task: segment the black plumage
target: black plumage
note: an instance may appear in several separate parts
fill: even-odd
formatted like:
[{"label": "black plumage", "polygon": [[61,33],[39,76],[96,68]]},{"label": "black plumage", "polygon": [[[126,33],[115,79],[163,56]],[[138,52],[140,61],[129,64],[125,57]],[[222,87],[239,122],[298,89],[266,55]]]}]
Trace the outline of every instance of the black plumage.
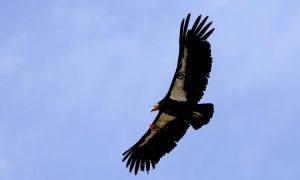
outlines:
[{"label": "black plumage", "polygon": [[160,158],[177,146],[177,142],[183,137],[190,125],[196,130],[208,123],[213,115],[214,108],[212,103],[204,104],[197,104],[203,95],[207,85],[212,62],[210,46],[209,42],[207,42],[207,38],[213,33],[214,29],[209,29],[212,23],[212,22],[205,24],[208,18],[206,16],[201,22],[201,15],[196,19],[191,29],[188,30],[188,26],[190,18],[190,13],[186,18],[182,20],[180,28],[179,43],[179,54],[177,67],[168,92],[164,98],[159,103],[159,112],[155,119],[147,131],[138,142],[129,149],[123,153],[123,161],[127,160],[126,167],[129,167],[129,171],[137,174],[139,170],[148,172],[152,166],[153,170],[160,159]]}]

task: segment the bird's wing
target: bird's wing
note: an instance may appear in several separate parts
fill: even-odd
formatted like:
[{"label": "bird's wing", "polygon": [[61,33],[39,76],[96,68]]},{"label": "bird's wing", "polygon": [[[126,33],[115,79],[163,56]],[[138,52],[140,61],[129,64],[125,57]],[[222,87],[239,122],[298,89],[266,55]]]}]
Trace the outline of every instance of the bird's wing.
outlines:
[{"label": "bird's wing", "polygon": [[188,30],[188,25],[190,17],[190,14],[188,14],[187,18],[182,20],[180,29],[179,44],[179,54],[177,67],[169,90],[166,96],[171,99],[178,101],[198,102],[202,97],[205,90],[207,84],[212,62],[210,46],[209,42],[206,41],[209,36],[214,32],[214,28],[209,30],[209,26],[213,23],[211,22],[205,25],[208,18],[209,17],[205,17],[201,22],[201,15],[197,18],[192,28]]},{"label": "bird's wing", "polygon": [[148,172],[150,169],[150,164],[154,170],[156,164],[157,164],[161,157],[168,153],[175,147],[177,142],[183,137],[187,130],[189,126],[188,122],[160,111],[150,127],[147,131],[138,142],[129,149],[123,153],[123,161],[127,160],[126,167],[129,167],[131,173],[133,169],[136,175],[139,170]]}]

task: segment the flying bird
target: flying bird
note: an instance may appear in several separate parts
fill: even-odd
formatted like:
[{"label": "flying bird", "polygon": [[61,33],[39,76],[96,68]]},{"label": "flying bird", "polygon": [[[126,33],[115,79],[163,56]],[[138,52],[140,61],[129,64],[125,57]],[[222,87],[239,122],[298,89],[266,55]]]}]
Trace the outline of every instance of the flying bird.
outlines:
[{"label": "flying bird", "polygon": [[160,158],[177,146],[177,142],[183,137],[189,127],[191,126],[196,130],[207,124],[213,116],[214,108],[213,103],[198,104],[198,102],[202,97],[207,85],[212,63],[210,44],[206,39],[213,33],[214,28],[210,29],[212,22],[206,23],[208,16],[201,20],[201,15],[196,19],[192,27],[188,29],[190,14],[188,14],[186,18],[183,19],[180,26],[179,43],[179,54],[177,66],[169,90],[164,98],[152,107],[151,112],[154,111],[159,110],[159,112],[147,131],[136,144],[123,153],[123,161],[126,161],[126,167],[128,167],[130,172],[134,171],[136,175],[139,170],[149,172],[151,168],[154,169]]}]

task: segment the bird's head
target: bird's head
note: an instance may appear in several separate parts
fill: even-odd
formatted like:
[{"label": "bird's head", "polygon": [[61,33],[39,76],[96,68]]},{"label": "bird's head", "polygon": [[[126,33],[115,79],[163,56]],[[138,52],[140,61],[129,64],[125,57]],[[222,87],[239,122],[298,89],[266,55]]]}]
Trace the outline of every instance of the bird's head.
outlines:
[{"label": "bird's head", "polygon": [[153,105],[151,111],[152,112],[160,109],[160,105],[161,104],[157,103]]}]

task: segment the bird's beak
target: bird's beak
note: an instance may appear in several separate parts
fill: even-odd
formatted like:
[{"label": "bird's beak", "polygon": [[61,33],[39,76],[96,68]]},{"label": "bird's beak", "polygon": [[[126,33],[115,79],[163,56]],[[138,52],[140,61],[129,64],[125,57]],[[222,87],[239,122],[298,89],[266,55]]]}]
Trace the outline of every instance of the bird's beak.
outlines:
[{"label": "bird's beak", "polygon": [[159,109],[159,104],[155,104],[155,106],[154,104],[151,110],[151,112],[155,111]]}]

